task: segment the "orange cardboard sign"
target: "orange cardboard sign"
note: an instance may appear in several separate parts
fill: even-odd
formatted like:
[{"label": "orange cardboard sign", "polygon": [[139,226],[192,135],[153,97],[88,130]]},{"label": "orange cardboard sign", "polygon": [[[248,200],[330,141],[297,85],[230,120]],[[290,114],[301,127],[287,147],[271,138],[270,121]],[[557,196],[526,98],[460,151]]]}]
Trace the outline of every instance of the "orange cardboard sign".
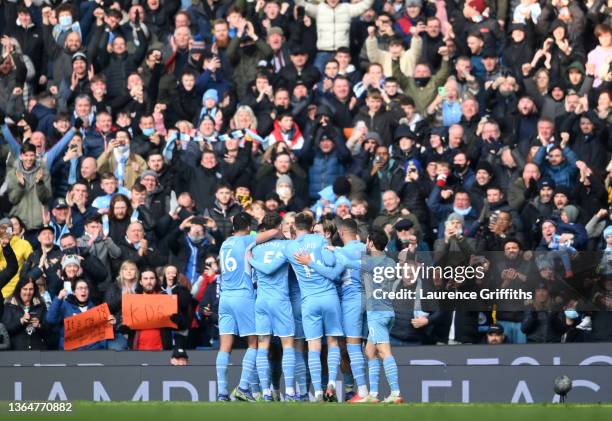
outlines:
[{"label": "orange cardboard sign", "polygon": [[123,323],[131,329],[136,330],[150,329],[167,327],[172,328],[177,328],[176,324],[170,320],[171,316],[177,313],[178,310],[177,295],[155,294],[124,294],[122,297],[122,307]]},{"label": "orange cardboard sign", "polygon": [[72,350],[78,348],[106,339],[114,339],[113,326],[107,321],[110,315],[109,306],[105,303],[92,308],[85,312],[64,319],[64,350]]}]

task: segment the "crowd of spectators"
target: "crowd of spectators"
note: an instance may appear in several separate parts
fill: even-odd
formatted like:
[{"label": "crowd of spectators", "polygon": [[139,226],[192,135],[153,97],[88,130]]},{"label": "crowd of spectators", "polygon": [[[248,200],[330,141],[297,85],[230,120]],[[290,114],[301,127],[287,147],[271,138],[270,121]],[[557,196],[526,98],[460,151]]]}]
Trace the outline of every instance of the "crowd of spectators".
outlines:
[{"label": "crowd of spectators", "polygon": [[[488,331],[510,343],[612,341],[612,161],[612,36],[610,0],[322,0],[318,2],[299,0],[0,0],[0,237],[3,243],[0,258],[0,347],[15,349],[63,349],[63,320],[106,301],[111,312],[115,338],[88,346],[93,349],[135,350],[210,347],[217,343],[218,249],[231,232],[231,217],[244,210],[253,216],[253,230],[267,212],[280,212],[288,233],[295,213],[308,209],[318,221],[316,229],[338,245],[334,221],[350,217],[357,222],[362,240],[373,227],[389,234],[388,253],[405,262],[427,251],[435,264],[487,266],[487,285],[534,291],[534,299],[506,312],[498,303],[480,311],[443,306],[425,311],[417,301],[397,301],[393,344],[482,343]],[[177,329],[130,330],[121,323],[121,297],[125,294],[178,294]],[[436,281],[408,283],[401,288],[445,289],[482,288],[483,284]]]}]

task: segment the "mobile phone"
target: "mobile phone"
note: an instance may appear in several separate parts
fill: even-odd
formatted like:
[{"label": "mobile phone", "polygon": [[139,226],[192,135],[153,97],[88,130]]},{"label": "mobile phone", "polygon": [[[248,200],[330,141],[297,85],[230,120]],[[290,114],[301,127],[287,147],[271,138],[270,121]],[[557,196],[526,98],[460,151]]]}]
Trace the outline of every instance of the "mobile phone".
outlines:
[{"label": "mobile phone", "polygon": [[67,290],[69,294],[72,294],[73,292],[71,286],[71,282],[69,281],[64,281],[63,284],[63,288]]},{"label": "mobile phone", "polygon": [[438,95],[442,97],[446,97],[445,96],[446,91],[444,86],[440,87],[438,87]]}]

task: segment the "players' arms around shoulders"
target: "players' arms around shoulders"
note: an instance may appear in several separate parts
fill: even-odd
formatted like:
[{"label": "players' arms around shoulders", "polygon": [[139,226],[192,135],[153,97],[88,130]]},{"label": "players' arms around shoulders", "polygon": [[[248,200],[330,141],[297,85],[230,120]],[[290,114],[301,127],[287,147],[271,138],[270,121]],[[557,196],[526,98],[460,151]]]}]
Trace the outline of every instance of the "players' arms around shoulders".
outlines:
[{"label": "players' arms around shoulders", "polygon": [[287,259],[284,254],[279,252],[275,254],[273,258],[269,262],[264,262],[257,259],[251,254],[248,255],[249,264],[258,271],[259,271],[265,274],[270,275],[274,273],[286,263],[287,263]]},{"label": "players' arms around shoulders", "polygon": [[302,253],[295,253],[294,256],[297,262],[310,267],[323,276],[333,281],[339,281],[346,267],[339,255],[338,256],[331,250],[324,246],[321,250],[322,262],[313,259],[310,254]]}]

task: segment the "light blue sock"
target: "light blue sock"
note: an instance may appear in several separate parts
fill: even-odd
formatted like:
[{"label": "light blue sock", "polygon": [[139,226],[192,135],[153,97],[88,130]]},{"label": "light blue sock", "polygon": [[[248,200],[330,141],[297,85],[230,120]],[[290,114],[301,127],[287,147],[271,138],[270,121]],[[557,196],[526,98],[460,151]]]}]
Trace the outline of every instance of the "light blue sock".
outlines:
[{"label": "light blue sock", "polygon": [[328,357],[327,361],[328,365],[328,383],[332,383],[335,384],[337,378],[337,374],[340,362],[340,348],[337,346],[330,346],[328,349]]},{"label": "light blue sock", "polygon": [[302,395],[308,393],[307,386],[307,377],[306,366],[304,358],[304,355],[302,351],[295,351],[295,371],[294,373],[296,382],[299,389],[299,393]]},{"label": "light blue sock", "polygon": [[270,370],[268,358],[268,350],[260,348],[257,351],[256,363],[257,367],[257,372],[261,386],[261,388],[265,391],[270,388],[270,381],[269,376]]},{"label": "light blue sock", "polygon": [[381,364],[379,359],[377,357],[376,359],[368,360],[369,384],[370,382],[370,395],[378,395],[379,378],[380,368]]},{"label": "light blue sock", "polygon": [[383,360],[383,363],[387,380],[392,393],[397,393],[398,395],[400,391],[399,387],[398,374],[398,370],[396,362],[393,356],[389,356]]},{"label": "light blue sock", "polygon": [[366,385],[365,364],[365,359],[362,350],[362,346],[359,344],[347,344],[347,348],[350,360],[350,364],[353,376],[358,387]]},{"label": "light blue sock", "polygon": [[230,354],[226,352],[219,351],[216,358],[217,385],[218,389],[218,394],[228,394],[227,387],[227,374],[228,366],[230,358]]},{"label": "light blue sock", "polygon": [[254,370],[255,370],[256,364],[257,349],[252,348],[248,348],[243,358],[242,365],[242,371],[239,386],[241,389],[246,390],[249,388],[251,377]]},{"label": "light blue sock", "polygon": [[321,359],[319,351],[312,351],[308,350],[308,364],[314,391],[317,392],[322,392],[321,382],[322,370]]},{"label": "light blue sock", "polygon": [[296,358],[295,351],[293,347],[283,348],[282,365],[282,370],[284,374],[285,386],[287,388],[294,389],[295,379],[294,373],[296,362]]}]

